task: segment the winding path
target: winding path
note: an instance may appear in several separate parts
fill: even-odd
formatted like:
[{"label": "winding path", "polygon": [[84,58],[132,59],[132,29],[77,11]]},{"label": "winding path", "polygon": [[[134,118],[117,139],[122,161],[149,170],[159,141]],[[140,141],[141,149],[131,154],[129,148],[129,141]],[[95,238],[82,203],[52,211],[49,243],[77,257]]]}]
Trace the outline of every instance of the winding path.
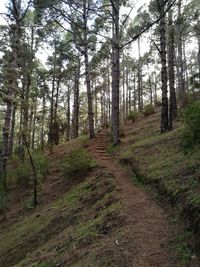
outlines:
[{"label": "winding path", "polygon": [[143,267],[162,267],[181,266],[176,261],[174,256],[167,250],[166,245],[168,244],[170,237],[170,226],[167,221],[167,215],[143,189],[136,187],[131,179],[131,173],[123,169],[121,165],[112,158],[106,151],[106,147],[109,143],[108,130],[103,130],[90,142],[89,151],[97,161],[101,167],[105,168],[110,173],[112,173],[115,177],[122,202],[125,207],[125,211],[128,217],[128,222],[127,228],[131,242],[130,243],[130,252],[133,257],[133,261],[130,267],[133,266],[138,267],[142,266]]}]

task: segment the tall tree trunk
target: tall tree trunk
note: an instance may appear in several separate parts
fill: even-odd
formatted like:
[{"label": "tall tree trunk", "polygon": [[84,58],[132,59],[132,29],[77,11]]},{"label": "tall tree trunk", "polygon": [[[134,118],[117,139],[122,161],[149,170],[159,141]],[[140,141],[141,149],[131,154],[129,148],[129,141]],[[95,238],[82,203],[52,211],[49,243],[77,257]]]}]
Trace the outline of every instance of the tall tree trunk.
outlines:
[{"label": "tall tree trunk", "polygon": [[73,138],[77,138],[79,135],[79,88],[80,72],[80,61],[79,59],[78,66],[78,67],[75,72],[75,80],[74,97],[74,108],[73,125]]},{"label": "tall tree trunk", "polygon": [[148,81],[149,82],[149,86],[150,96],[150,105],[153,106],[153,96],[152,83],[150,75]]},{"label": "tall tree trunk", "polygon": [[41,133],[41,148],[43,152],[44,150],[44,128],[45,116],[45,112],[46,98],[45,99],[46,91],[45,93],[46,89],[46,85],[44,80],[43,92],[42,103],[42,120],[41,124],[42,122]]},{"label": "tall tree trunk", "polygon": [[112,6],[113,26],[112,47],[112,134],[113,144],[116,145],[119,143],[119,92],[120,72],[120,61],[119,63],[120,55],[120,49],[119,44],[120,40],[119,25],[119,13],[120,7],[119,0],[118,0],[111,1]]},{"label": "tall tree trunk", "polygon": [[88,109],[88,114],[89,132],[89,137],[90,139],[94,138],[95,135],[94,130],[94,120],[93,115],[94,117],[93,110],[93,100],[91,88],[90,77],[90,68],[88,56],[88,24],[87,26],[88,18],[88,14],[90,5],[90,1],[88,1],[88,6],[87,4],[87,0],[84,0],[83,3],[83,11],[84,29],[84,53],[85,69],[86,81],[87,91]]},{"label": "tall tree trunk", "polygon": [[169,117],[169,128],[172,129],[173,121],[173,120],[177,115],[177,110],[176,95],[174,83],[175,82],[174,65],[174,54],[175,56],[174,49],[174,31],[172,15],[172,9],[170,9],[168,13],[168,66],[169,80],[170,98]]},{"label": "tall tree trunk", "polygon": [[36,121],[37,117],[36,119],[37,107],[37,96],[35,100],[34,100],[33,115],[32,131],[31,144],[31,149],[34,149],[35,147],[35,141],[36,125]]},{"label": "tall tree trunk", "polygon": [[111,123],[111,98],[110,93],[111,95],[110,88],[110,71],[109,62],[107,59],[107,78],[108,94],[108,116],[109,126]]},{"label": "tall tree trunk", "polygon": [[[199,83],[200,81],[200,34],[199,32],[198,41],[198,61],[199,75]],[[200,23],[199,22],[199,24],[200,24]]]},{"label": "tall tree trunk", "polygon": [[[167,62],[166,53],[166,28],[165,17],[164,15],[160,21],[159,32],[160,30],[160,44],[161,64],[161,78],[162,84],[161,88],[162,92],[162,100],[161,119],[161,133],[165,132],[169,129],[168,110],[168,100],[167,81],[167,67],[166,60]],[[164,0],[157,0],[159,3],[159,10],[161,15],[163,15],[165,10],[165,4]]]},{"label": "tall tree trunk", "polygon": [[12,118],[11,129],[10,133],[9,146],[9,155],[12,155],[13,151],[14,138],[15,124],[16,111],[17,107],[16,104],[14,104],[12,110]]},{"label": "tall tree trunk", "polygon": [[125,90],[125,66],[124,57],[124,53],[123,55],[123,60],[122,75],[122,118],[124,122],[126,118],[126,105]]},{"label": "tall tree trunk", "polygon": [[2,185],[5,190],[6,188],[7,164],[9,153],[9,140],[11,123],[12,113],[13,101],[12,99],[15,94],[16,87],[17,83],[17,69],[18,51],[20,36],[20,26],[19,22],[20,10],[20,1],[12,4],[12,14],[14,18],[15,22],[15,23],[10,26],[11,28],[11,53],[10,55],[11,59],[10,63],[11,65],[10,67],[11,75],[9,75],[8,86],[6,105],[5,117],[4,122],[2,134],[2,148],[0,164],[0,188]]},{"label": "tall tree trunk", "polygon": [[157,96],[157,81],[156,76],[155,74],[154,83],[154,105],[156,105],[158,101]]},{"label": "tall tree trunk", "polygon": [[98,131],[98,103],[97,94],[96,83],[95,80],[93,85],[94,95],[94,111],[95,125],[95,129],[97,133]]},{"label": "tall tree trunk", "polygon": [[67,97],[67,124],[66,135],[66,139],[67,141],[70,140],[70,119],[71,121],[70,114],[71,113],[70,110],[71,110],[70,107],[70,88],[68,88]]},{"label": "tall tree trunk", "polygon": [[183,18],[182,17],[181,10],[182,0],[178,0],[178,4],[177,2],[178,7],[178,11],[177,26],[177,34],[178,52],[177,62],[178,64],[178,74],[177,72],[178,78],[178,94],[181,106],[184,105],[185,91],[185,83],[184,76],[183,57],[183,53],[182,34],[182,22]]},{"label": "tall tree trunk", "polygon": [[137,99],[136,83],[136,76],[134,72],[133,85],[134,89],[133,96],[133,103],[134,111],[136,111]]},{"label": "tall tree trunk", "polygon": [[189,83],[188,68],[187,64],[186,49],[185,40],[183,40],[183,57],[184,61],[183,59],[184,71],[184,75],[185,87],[185,91],[187,92],[189,87]]},{"label": "tall tree trunk", "polygon": [[143,90],[142,86],[143,88],[142,77],[142,72],[141,59],[140,38],[138,38],[138,56],[139,54],[138,63],[138,111],[141,112],[143,111]]},{"label": "tall tree trunk", "polygon": [[55,63],[56,59],[56,50],[54,54],[53,66],[53,70],[52,85],[51,97],[50,104],[50,114],[49,129],[49,133],[48,142],[50,146],[51,150],[53,146],[53,138],[54,140],[53,134],[53,130],[54,114],[54,96],[55,90],[56,74],[56,65],[55,67],[56,61]]}]

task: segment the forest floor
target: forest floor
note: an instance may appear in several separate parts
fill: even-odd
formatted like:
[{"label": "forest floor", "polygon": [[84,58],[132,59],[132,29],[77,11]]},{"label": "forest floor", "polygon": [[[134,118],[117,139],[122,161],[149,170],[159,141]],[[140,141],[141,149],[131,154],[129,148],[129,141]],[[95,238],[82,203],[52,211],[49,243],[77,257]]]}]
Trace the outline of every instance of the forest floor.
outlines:
[{"label": "forest floor", "polygon": [[[159,114],[157,113],[146,118],[142,117],[134,124],[128,122],[123,128],[124,133],[120,146],[115,148],[110,145],[110,139],[108,130],[104,130],[97,134],[96,138],[88,142],[86,150],[96,159],[97,165],[87,174],[73,181],[65,179],[63,173],[63,160],[69,152],[85,145],[80,138],[55,147],[53,153],[46,152],[50,162],[49,174],[40,186],[39,199],[39,204],[37,208],[30,208],[31,192],[30,188],[22,190],[14,183],[10,183],[6,216],[0,216],[0,267],[20,266],[51,267],[57,266],[82,267],[105,267],[109,266],[118,267],[151,267],[168,267],[200,266],[194,250],[189,251],[189,245],[194,243],[191,229],[199,233],[197,213],[194,226],[188,221],[190,228],[186,231],[177,218],[177,205],[179,210],[184,210],[186,219],[193,216],[198,204],[199,185],[196,177],[199,175],[200,168],[197,154],[185,157],[180,148],[180,142],[177,129],[181,127],[178,121],[173,131],[164,135],[159,135]],[[190,193],[195,198],[195,202],[184,196]],[[14,174],[15,162],[11,162],[10,167]]]}]

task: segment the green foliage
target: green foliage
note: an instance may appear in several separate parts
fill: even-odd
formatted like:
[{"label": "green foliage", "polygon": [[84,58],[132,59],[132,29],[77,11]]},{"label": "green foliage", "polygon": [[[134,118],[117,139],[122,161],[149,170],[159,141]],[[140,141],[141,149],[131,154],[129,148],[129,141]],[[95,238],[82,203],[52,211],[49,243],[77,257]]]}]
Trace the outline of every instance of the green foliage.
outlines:
[{"label": "green foliage", "polygon": [[49,166],[48,158],[47,157],[40,153],[37,153],[33,155],[33,159],[34,161],[35,167],[39,176],[43,178],[48,174],[48,170]]},{"label": "green foliage", "polygon": [[[32,180],[33,172],[31,164],[29,158],[26,158],[24,162],[20,162],[17,167],[15,173],[17,183],[24,186],[28,186]],[[36,154],[33,154],[33,160],[34,164],[37,174],[37,178],[43,180],[48,173],[48,168],[49,166],[47,157],[42,154],[38,153],[34,153]]]},{"label": "green foliage", "polygon": [[3,186],[0,185],[0,214],[3,213],[4,213],[6,206],[6,194],[4,188],[3,190]]},{"label": "green foliage", "polygon": [[82,135],[80,138],[82,146],[84,147],[82,148],[87,148],[88,146],[88,142],[89,140],[88,135]]},{"label": "green foliage", "polygon": [[17,168],[15,172],[16,180],[18,184],[24,186],[28,186],[30,182],[31,178],[31,174],[32,174],[31,172],[30,165],[26,162],[22,163],[20,163]]},{"label": "green foliage", "polygon": [[143,114],[146,116],[147,116],[151,115],[155,113],[155,109],[154,106],[150,105],[152,104],[148,104],[144,106],[144,110]]},{"label": "green foliage", "polygon": [[127,120],[132,120],[133,124],[135,122],[139,115],[138,112],[134,111],[130,111],[127,118],[129,119]]},{"label": "green foliage", "polygon": [[184,111],[183,113],[184,127],[182,131],[182,143],[185,150],[192,149],[197,145],[199,145],[200,143],[200,102],[198,101],[197,101],[190,104],[189,105]]},{"label": "green foliage", "polygon": [[95,162],[84,149],[78,149],[76,150],[71,152],[64,161],[64,174],[67,179],[69,179],[81,176],[87,173],[88,173],[89,170],[97,164]]},{"label": "green foliage", "polygon": [[116,152],[117,147],[118,146],[116,146],[111,143],[111,144],[108,145],[106,150],[108,150],[106,151],[110,154],[114,154],[115,150]]}]

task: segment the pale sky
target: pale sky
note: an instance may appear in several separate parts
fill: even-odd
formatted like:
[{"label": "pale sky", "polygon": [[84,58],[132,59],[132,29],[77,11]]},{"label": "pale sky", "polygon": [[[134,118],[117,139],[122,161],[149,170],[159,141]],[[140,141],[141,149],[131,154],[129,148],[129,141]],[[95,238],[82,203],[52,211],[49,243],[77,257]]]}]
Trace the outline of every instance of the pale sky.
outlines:
[{"label": "pale sky", "polygon": [[[147,6],[150,1],[151,0],[132,0],[134,8],[133,9],[130,15],[131,20],[132,19],[136,16],[138,8],[145,5],[145,3]],[[141,55],[142,55],[149,50],[149,40],[146,38],[142,36],[141,41]],[[7,12],[6,5],[9,1],[10,0],[0,0],[0,13],[4,13]],[[133,42],[135,43],[132,43],[132,53],[135,58],[138,58],[138,47],[137,42]],[[47,51],[43,50],[38,53],[40,59],[41,57],[44,62],[48,56]],[[193,49],[195,44],[195,40],[194,39],[194,43],[190,44],[186,50]],[[0,24],[4,24],[6,23],[5,19],[1,16],[0,17]],[[123,7],[122,9],[122,13],[127,12],[131,9],[127,8],[126,7],[126,11]],[[22,0],[25,4],[29,1],[27,0]],[[52,52],[50,51],[49,51],[50,53]]]}]

